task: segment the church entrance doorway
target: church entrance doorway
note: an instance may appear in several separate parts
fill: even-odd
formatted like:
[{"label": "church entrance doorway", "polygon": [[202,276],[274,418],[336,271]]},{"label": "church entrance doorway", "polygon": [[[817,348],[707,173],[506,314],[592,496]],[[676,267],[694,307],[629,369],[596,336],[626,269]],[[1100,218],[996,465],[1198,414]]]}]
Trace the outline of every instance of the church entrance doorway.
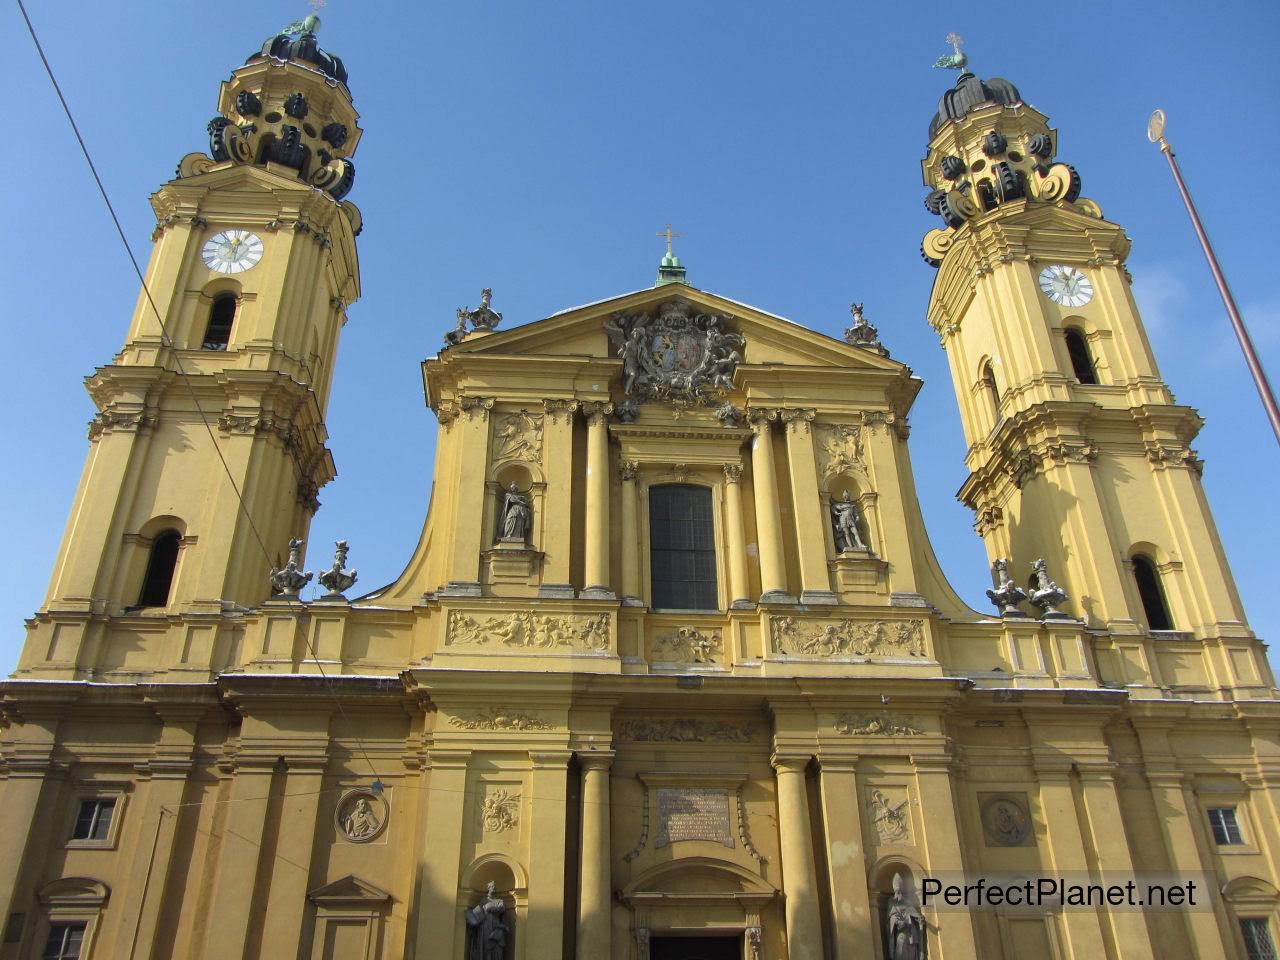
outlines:
[{"label": "church entrance doorway", "polygon": [[650,960],[742,960],[742,935],[726,936],[660,936],[656,935],[651,938],[649,956]]}]

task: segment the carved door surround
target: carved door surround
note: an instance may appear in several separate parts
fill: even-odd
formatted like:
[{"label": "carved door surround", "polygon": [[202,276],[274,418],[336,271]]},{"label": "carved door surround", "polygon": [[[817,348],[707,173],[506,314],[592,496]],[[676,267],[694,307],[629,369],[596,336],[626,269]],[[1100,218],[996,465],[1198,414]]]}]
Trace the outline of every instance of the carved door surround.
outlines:
[{"label": "carved door surround", "polygon": [[620,892],[619,898],[632,912],[632,933],[633,955],[638,960],[650,960],[650,939],[654,936],[709,935],[742,936],[744,960],[761,960],[765,920],[773,920],[769,908],[778,898],[778,890],[758,875],[739,865],[709,857],[686,857],[660,863],[641,873]]}]

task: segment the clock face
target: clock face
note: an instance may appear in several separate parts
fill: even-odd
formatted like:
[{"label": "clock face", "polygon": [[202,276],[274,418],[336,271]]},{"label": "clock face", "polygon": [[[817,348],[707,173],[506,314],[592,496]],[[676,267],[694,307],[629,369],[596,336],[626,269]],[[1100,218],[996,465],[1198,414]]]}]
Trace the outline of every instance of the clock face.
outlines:
[{"label": "clock face", "polygon": [[205,244],[202,252],[203,260],[210,269],[225,274],[232,274],[244,272],[256,265],[262,258],[264,247],[262,239],[249,231],[232,229],[223,231],[210,238]]},{"label": "clock face", "polygon": [[1051,265],[1043,269],[1039,276],[1039,284],[1042,291],[1049,299],[1060,305],[1071,307],[1080,307],[1089,303],[1093,295],[1093,285],[1087,276],[1076,267],[1061,265]]}]

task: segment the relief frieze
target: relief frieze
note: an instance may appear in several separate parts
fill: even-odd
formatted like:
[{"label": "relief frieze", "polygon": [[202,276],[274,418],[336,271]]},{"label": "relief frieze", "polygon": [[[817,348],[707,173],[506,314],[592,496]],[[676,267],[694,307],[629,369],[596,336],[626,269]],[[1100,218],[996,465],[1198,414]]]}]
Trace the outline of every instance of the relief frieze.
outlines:
[{"label": "relief frieze", "polygon": [[923,620],[892,620],[812,619],[793,617],[777,617],[770,621],[772,648],[775,653],[819,657],[925,657]]},{"label": "relief frieze", "polygon": [[535,716],[517,712],[501,706],[493,706],[486,711],[478,712],[466,717],[456,715],[449,718],[449,724],[454,727],[467,730],[545,730],[552,729],[552,724]]},{"label": "relief frieze", "polygon": [[495,463],[513,460],[536,463],[541,461],[543,426],[543,415],[520,410],[514,413],[502,414],[495,418],[493,449],[493,459]]},{"label": "relief frieze", "polygon": [[494,645],[546,649],[569,647],[601,651],[608,648],[610,640],[610,619],[608,614],[588,615],[546,615],[523,611],[484,617],[478,617],[453,609],[449,614],[444,645]]},{"label": "relief frieze", "polygon": [[722,651],[720,631],[710,630],[705,632],[689,627],[681,627],[673,632],[657,636],[653,642],[654,660],[710,664],[716,662]]},{"label": "relief frieze", "polygon": [[840,716],[833,725],[837,733],[848,736],[920,736],[925,733],[911,718],[895,716],[885,711],[873,714],[846,713]]}]

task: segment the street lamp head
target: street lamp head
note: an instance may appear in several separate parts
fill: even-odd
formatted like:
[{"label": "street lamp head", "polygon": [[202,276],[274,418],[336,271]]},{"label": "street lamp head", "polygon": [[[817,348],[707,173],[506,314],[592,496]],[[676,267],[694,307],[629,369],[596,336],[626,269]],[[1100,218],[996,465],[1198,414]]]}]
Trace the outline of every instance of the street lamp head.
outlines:
[{"label": "street lamp head", "polygon": [[1165,112],[1161,109],[1157,109],[1150,115],[1147,126],[1147,135],[1149,140],[1154,143],[1158,143],[1163,140],[1166,120]]}]

